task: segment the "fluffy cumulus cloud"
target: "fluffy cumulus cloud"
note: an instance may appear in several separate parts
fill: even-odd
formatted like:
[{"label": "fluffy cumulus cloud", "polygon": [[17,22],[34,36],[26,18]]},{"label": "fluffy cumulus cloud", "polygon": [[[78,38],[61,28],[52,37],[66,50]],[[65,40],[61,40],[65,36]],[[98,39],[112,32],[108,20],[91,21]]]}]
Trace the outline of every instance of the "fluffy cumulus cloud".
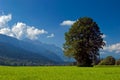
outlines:
[{"label": "fluffy cumulus cloud", "polygon": [[48,34],[47,38],[51,38],[55,36],[53,33],[49,35]]},{"label": "fluffy cumulus cloud", "polygon": [[66,20],[64,21],[59,25],[64,26],[70,26],[74,24],[75,22],[76,21]]},{"label": "fluffy cumulus cloud", "polygon": [[0,16],[0,34],[2,34],[17,38],[18,39],[28,38],[32,40],[35,39],[37,39],[39,35],[43,34],[47,34],[47,31],[43,30],[45,29],[40,29],[33,27],[35,26],[30,26],[24,23],[20,22],[18,22],[12,26],[10,28],[10,25],[9,27],[7,23],[12,19],[12,15],[10,14],[6,15]]},{"label": "fluffy cumulus cloud", "polygon": [[37,36],[41,34],[47,34],[48,32],[43,29],[40,30],[34,27],[28,27],[27,32],[27,37],[33,39],[37,39]]},{"label": "fluffy cumulus cloud", "polygon": [[0,28],[6,27],[8,22],[12,19],[12,15],[10,14],[6,15],[0,16]]},{"label": "fluffy cumulus cloud", "polygon": [[27,33],[26,35],[27,25],[24,23],[19,22],[13,26],[11,30],[16,38],[21,39],[25,37],[26,37]]},{"label": "fluffy cumulus cloud", "polygon": [[0,34],[4,34],[9,36],[14,37],[13,33],[10,28],[1,28],[0,30]]},{"label": "fluffy cumulus cloud", "polygon": [[17,24],[12,27],[12,32],[14,33],[15,37],[19,39],[26,38],[33,39],[37,39],[38,37],[38,35],[45,34],[48,32],[43,29],[41,29],[41,30],[36,28],[33,26],[29,26],[24,23],[20,22],[17,23]]},{"label": "fluffy cumulus cloud", "polygon": [[117,44],[114,44],[104,47],[104,50],[110,52],[120,53],[120,43],[115,43]]}]

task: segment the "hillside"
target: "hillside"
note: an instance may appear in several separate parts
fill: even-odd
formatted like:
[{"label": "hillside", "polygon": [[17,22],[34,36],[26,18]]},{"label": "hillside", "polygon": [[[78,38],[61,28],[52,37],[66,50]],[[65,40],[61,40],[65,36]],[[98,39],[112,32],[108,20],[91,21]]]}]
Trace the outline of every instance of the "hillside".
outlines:
[{"label": "hillside", "polygon": [[[3,35],[0,35],[0,61],[1,65],[56,65],[63,64],[65,63],[63,53],[61,52],[57,52],[55,51],[60,49],[59,48],[57,49],[54,45],[54,49],[51,49],[53,47],[50,45],[44,44],[38,41],[26,40],[18,40],[14,38]],[[47,48],[50,47],[51,47],[51,48]],[[58,53],[60,54],[57,54]]]}]

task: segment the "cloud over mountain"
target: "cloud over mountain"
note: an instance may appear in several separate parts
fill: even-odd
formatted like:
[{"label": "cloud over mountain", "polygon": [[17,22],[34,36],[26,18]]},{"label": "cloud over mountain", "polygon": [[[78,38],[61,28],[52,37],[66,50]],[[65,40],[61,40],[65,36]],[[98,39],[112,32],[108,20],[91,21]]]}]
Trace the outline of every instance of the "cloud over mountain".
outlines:
[{"label": "cloud over mountain", "polygon": [[41,30],[36,28],[33,26],[29,26],[24,23],[20,22],[17,23],[17,24],[12,27],[12,29],[11,29],[14,34],[15,37],[19,39],[26,38],[33,39],[37,39],[39,35],[44,34],[45,34],[48,32],[43,29],[41,29]]},{"label": "cloud over mountain", "polygon": [[12,20],[12,15],[10,14],[6,15],[4,15],[0,16],[0,34],[3,34],[9,36],[14,37],[18,39],[28,38],[34,40],[32,39],[37,39],[39,35],[43,34],[47,34],[48,32],[43,29],[39,29],[34,27],[35,26],[30,26],[24,23],[20,22],[18,22],[12,26],[10,26],[9,27],[8,22]]}]

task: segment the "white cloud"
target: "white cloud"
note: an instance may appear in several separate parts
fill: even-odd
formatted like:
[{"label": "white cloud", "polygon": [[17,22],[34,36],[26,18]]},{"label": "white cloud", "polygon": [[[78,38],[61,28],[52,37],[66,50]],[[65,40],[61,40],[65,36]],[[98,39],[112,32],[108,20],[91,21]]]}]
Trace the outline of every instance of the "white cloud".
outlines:
[{"label": "white cloud", "polygon": [[12,19],[12,15],[10,14],[8,15],[6,15],[0,16],[0,34],[2,34],[17,38],[18,39],[28,38],[34,40],[32,39],[37,39],[39,35],[43,34],[47,34],[47,31],[43,30],[45,29],[40,29],[36,28],[33,26],[28,26],[27,24],[20,22],[19,22],[16,24],[15,24],[12,26],[11,27],[7,26],[7,23]]},{"label": "white cloud", "polygon": [[9,28],[4,28],[0,29],[0,34],[4,34],[8,35],[12,37],[14,37],[13,33],[12,32]]},{"label": "white cloud", "polygon": [[12,15],[10,14],[6,15],[0,16],[0,28],[6,27],[8,22],[12,19]]},{"label": "white cloud", "polygon": [[53,33],[48,36],[47,37],[47,38],[51,38],[55,36]]},{"label": "white cloud", "polygon": [[12,31],[16,38],[19,39],[28,38],[32,40],[37,39],[38,39],[38,36],[42,34],[48,34],[46,33],[48,32],[43,29],[38,29],[33,26],[29,26],[24,23],[20,22],[17,23],[17,24],[12,27]]},{"label": "white cloud", "polygon": [[64,21],[59,25],[64,26],[70,26],[74,24],[75,22],[76,21],[66,20]]},{"label": "white cloud", "polygon": [[100,54],[104,54],[106,53],[101,51]]},{"label": "white cloud", "polygon": [[104,34],[103,33],[102,38],[106,38],[106,35]]},{"label": "white cloud", "polygon": [[21,39],[25,37],[26,37],[26,35],[27,25],[23,23],[19,22],[13,26],[11,30],[12,30],[12,32],[17,39]]},{"label": "white cloud", "polygon": [[104,40],[103,42],[106,44],[107,44],[107,41]]},{"label": "white cloud", "polygon": [[28,27],[27,32],[27,37],[31,39],[37,39],[38,37],[36,36],[43,34],[47,34],[48,32],[43,29],[40,30],[34,27]]},{"label": "white cloud", "polygon": [[120,53],[120,43],[115,43],[117,44],[113,44],[103,48],[105,51],[113,52],[118,53]]}]

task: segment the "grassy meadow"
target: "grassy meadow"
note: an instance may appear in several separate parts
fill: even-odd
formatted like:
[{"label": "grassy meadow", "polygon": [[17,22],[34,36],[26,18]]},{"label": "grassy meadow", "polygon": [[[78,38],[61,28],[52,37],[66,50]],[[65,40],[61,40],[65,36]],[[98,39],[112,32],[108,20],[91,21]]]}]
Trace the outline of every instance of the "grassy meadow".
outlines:
[{"label": "grassy meadow", "polygon": [[120,67],[83,67],[67,66],[50,66],[46,67],[44,66],[28,67],[12,67],[4,66],[0,66],[0,80],[120,80]]}]

